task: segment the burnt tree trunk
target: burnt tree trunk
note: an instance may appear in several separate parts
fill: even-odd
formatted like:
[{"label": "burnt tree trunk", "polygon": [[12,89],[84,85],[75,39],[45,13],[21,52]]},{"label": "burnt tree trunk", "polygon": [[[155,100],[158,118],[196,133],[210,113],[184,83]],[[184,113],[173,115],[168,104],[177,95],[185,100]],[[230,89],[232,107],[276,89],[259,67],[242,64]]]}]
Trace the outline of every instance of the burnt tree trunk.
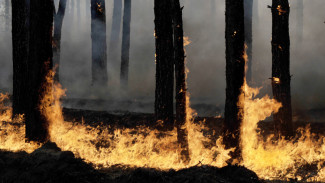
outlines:
[{"label": "burnt tree trunk", "polygon": [[28,52],[28,47],[29,47],[28,43],[29,33],[28,29],[29,29],[28,25],[29,21],[28,22],[29,16],[29,0],[12,0],[12,34],[13,56],[13,98],[12,96],[13,119],[17,115],[21,114],[25,114],[28,96],[27,95],[27,74]]},{"label": "burnt tree trunk", "polygon": [[246,51],[247,56],[248,60],[247,65],[246,79],[248,83],[251,83],[252,79],[252,28],[253,6],[253,0],[244,0],[244,8],[245,26],[245,40],[247,48]]},{"label": "burnt tree trunk", "polygon": [[55,14],[54,17],[54,27],[53,46],[53,62],[56,69],[54,80],[59,83],[60,60],[61,42],[61,34],[63,21],[65,14],[67,0],[60,0],[58,10]]},{"label": "burnt tree trunk", "polygon": [[226,29],[225,33],[226,37],[226,95],[225,112],[224,135],[224,143],[228,149],[229,148],[236,147],[235,152],[231,153],[232,159],[239,158],[240,156],[240,150],[239,146],[240,140],[240,126],[242,122],[243,118],[243,110],[244,106],[239,106],[239,97],[242,93],[242,87],[244,83],[245,71],[245,61],[244,57],[245,47],[244,16],[244,0],[226,0]]},{"label": "burnt tree trunk", "polygon": [[108,78],[107,73],[107,54],[106,31],[106,25],[105,0],[91,0],[91,27],[92,49],[92,85],[97,86],[106,86]]},{"label": "burnt tree trunk", "polygon": [[157,121],[163,122],[163,129],[168,130],[172,130],[174,121],[173,116],[173,99],[174,77],[174,69],[173,38],[172,21],[171,0],[154,0],[155,24],[155,33],[156,55],[156,78],[155,101],[155,114]]},{"label": "burnt tree trunk", "polygon": [[10,25],[10,4],[9,0],[5,0],[5,30],[8,31],[9,31],[10,27],[9,29]]},{"label": "burnt tree trunk", "polygon": [[290,49],[289,26],[289,17],[290,9],[289,5],[288,0],[273,0],[272,9],[272,79],[272,84],[273,98],[282,103],[282,108],[280,108],[279,112],[273,115],[275,125],[276,135],[290,137],[293,135],[292,118],[291,95],[290,86],[291,79],[290,72]]},{"label": "burnt tree trunk", "polygon": [[53,16],[54,9],[52,0],[32,0],[30,3],[30,26],[28,70],[28,77],[27,83],[29,100],[28,101],[28,107],[26,110],[26,136],[29,141],[45,142],[49,138],[48,127],[49,123],[48,120],[44,114],[44,107],[41,108],[42,100],[51,87],[46,79],[52,69],[52,38]]},{"label": "burnt tree trunk", "polygon": [[117,58],[118,51],[119,51],[117,46],[119,42],[120,32],[121,23],[122,15],[122,0],[114,0],[114,5],[112,19],[112,25],[110,38],[109,47],[109,52],[108,54],[110,63],[117,63],[118,57]]},{"label": "burnt tree trunk", "polygon": [[298,45],[301,45],[303,40],[303,11],[304,9],[303,0],[297,0],[297,28],[296,26],[297,34],[297,39]]},{"label": "burnt tree trunk", "polygon": [[182,150],[181,153],[181,159],[185,162],[189,162],[190,160],[188,142],[188,132],[186,126],[187,115],[186,110],[186,93],[187,89],[186,84],[185,58],[184,43],[183,37],[184,37],[183,29],[182,10],[179,0],[172,0],[173,12],[173,20],[174,42],[175,68],[176,92],[176,120],[177,134],[177,138]]},{"label": "burnt tree trunk", "polygon": [[127,89],[128,85],[128,81],[129,65],[129,60],[130,40],[130,34],[131,14],[131,0],[124,0],[124,8],[123,25],[122,44],[121,64],[120,80],[121,86],[123,89]]}]

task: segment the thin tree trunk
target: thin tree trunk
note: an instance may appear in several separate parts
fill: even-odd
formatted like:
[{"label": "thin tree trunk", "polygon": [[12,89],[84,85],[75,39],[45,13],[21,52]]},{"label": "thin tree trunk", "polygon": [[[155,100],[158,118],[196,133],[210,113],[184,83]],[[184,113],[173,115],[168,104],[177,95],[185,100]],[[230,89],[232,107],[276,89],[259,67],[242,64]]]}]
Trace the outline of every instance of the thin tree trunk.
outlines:
[{"label": "thin tree trunk", "polygon": [[303,0],[297,0],[297,28],[296,26],[297,34],[297,39],[298,45],[301,45],[303,40],[303,11],[304,9]]},{"label": "thin tree trunk", "polygon": [[79,26],[80,26],[81,18],[81,5],[80,1],[82,0],[77,0],[77,17],[78,23],[77,21],[78,25]]},{"label": "thin tree trunk", "polygon": [[122,0],[114,0],[114,4],[112,20],[112,25],[110,38],[109,47],[109,55],[108,53],[110,63],[117,63],[118,59],[117,55],[119,50],[117,46],[119,42],[121,22],[122,16]]},{"label": "thin tree trunk", "polygon": [[8,31],[9,31],[10,27],[9,29],[10,25],[10,5],[9,0],[5,0],[5,30]]},{"label": "thin tree trunk", "polygon": [[273,96],[277,101],[281,102],[283,107],[273,116],[275,125],[276,135],[289,137],[293,136],[292,117],[291,97],[290,84],[291,80],[290,71],[290,49],[289,26],[289,17],[290,9],[289,5],[288,0],[273,0],[272,9],[272,79],[272,84]]},{"label": "thin tree trunk", "polygon": [[122,89],[127,89],[128,85],[128,81],[129,65],[129,60],[130,40],[130,33],[131,13],[131,0],[124,0],[124,7],[123,26],[122,45],[121,65],[120,81]]},{"label": "thin tree trunk", "polygon": [[226,97],[225,112],[224,135],[224,143],[228,149],[229,148],[236,147],[235,152],[231,153],[232,159],[240,158],[240,150],[239,146],[240,138],[240,126],[242,122],[243,118],[243,110],[244,106],[239,106],[239,97],[242,93],[242,87],[244,83],[245,71],[245,61],[244,57],[245,45],[244,18],[244,0],[226,0],[226,32],[225,30],[226,38]]},{"label": "thin tree trunk", "polygon": [[92,49],[92,84],[96,86],[106,86],[108,78],[107,73],[107,55],[106,48],[107,50],[106,35],[106,25],[105,0],[91,0],[91,27]]},{"label": "thin tree trunk", "polygon": [[49,138],[48,129],[48,120],[44,114],[44,107],[41,108],[42,100],[51,87],[46,79],[52,69],[52,39],[53,17],[53,13],[54,9],[52,0],[32,0],[30,3],[30,26],[28,70],[28,83],[27,81],[29,101],[28,102],[28,107],[26,111],[26,136],[29,141],[45,142]]},{"label": "thin tree trunk", "polygon": [[13,115],[13,119],[17,115],[21,114],[25,114],[28,96],[27,95],[27,74],[28,52],[28,41],[29,35],[28,26],[29,20],[28,22],[29,16],[29,0],[12,0],[12,34],[13,56],[13,95],[12,99]]},{"label": "thin tree trunk", "polygon": [[183,36],[184,38],[183,31],[182,9],[179,0],[172,0],[173,10],[173,20],[174,42],[175,66],[176,91],[176,120],[177,134],[177,138],[182,150],[180,154],[181,158],[184,162],[189,162],[190,160],[188,142],[188,132],[186,126],[187,115],[186,110],[186,90],[187,92],[186,83],[185,58],[184,43]]},{"label": "thin tree trunk", "polygon": [[171,10],[171,0],[155,0],[154,3],[155,20],[156,56],[156,78],[155,101],[155,114],[157,121],[163,122],[163,130],[169,130],[173,129],[173,125],[174,121],[173,116],[173,99],[174,77],[174,69],[173,46],[173,36]]},{"label": "thin tree trunk", "polygon": [[66,6],[67,0],[60,0],[58,10],[56,14],[55,12],[54,19],[54,27],[53,46],[53,62],[56,69],[54,80],[59,83],[60,62],[60,56],[61,40],[61,36],[63,20],[65,15]]},{"label": "thin tree trunk", "polygon": [[75,0],[69,0],[71,1],[71,7],[70,5],[71,10],[70,14],[71,13],[72,24],[74,20],[74,14],[75,4]]},{"label": "thin tree trunk", "polygon": [[216,0],[210,0],[211,2],[210,6],[211,4],[211,13],[213,16],[214,18],[216,15]]},{"label": "thin tree trunk", "polygon": [[248,58],[247,69],[246,78],[248,83],[251,83],[252,79],[252,28],[253,6],[253,0],[244,0],[244,8],[245,26],[245,40],[247,48],[246,50],[247,58]]}]

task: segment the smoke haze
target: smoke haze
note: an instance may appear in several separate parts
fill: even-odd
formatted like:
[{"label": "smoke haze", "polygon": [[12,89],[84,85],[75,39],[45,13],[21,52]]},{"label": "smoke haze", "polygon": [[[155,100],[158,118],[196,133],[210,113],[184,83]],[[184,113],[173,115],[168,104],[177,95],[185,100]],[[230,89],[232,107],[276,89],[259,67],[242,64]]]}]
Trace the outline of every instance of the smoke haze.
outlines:
[{"label": "smoke haze", "polygon": [[[60,79],[63,87],[67,89],[67,98],[118,99],[126,97],[130,100],[145,100],[153,103],[155,90],[155,42],[153,34],[154,30],[154,0],[132,0],[130,64],[129,69],[129,92],[119,91],[120,65],[120,59],[116,61],[108,60],[109,92],[102,93],[91,87],[91,61],[90,12],[87,8],[90,4],[90,0],[81,0],[81,16],[77,17],[77,9],[73,11],[75,15],[71,15],[71,0],[68,3],[62,29]],[[215,0],[215,7],[210,0],[180,0],[184,7],[184,28],[185,36],[189,37],[192,43],[186,47],[187,57],[187,65],[189,69],[188,80],[188,86],[192,102],[209,104],[219,107],[222,111],[225,100],[225,40],[224,36],[225,24],[225,0]],[[325,38],[324,34],[325,24],[324,0],[304,0],[303,21],[303,27],[297,27],[297,4],[295,0],[291,0],[290,25],[291,51],[291,65],[292,85],[291,92],[294,111],[325,108],[325,65],[324,58]],[[253,86],[263,87],[262,94],[268,94],[272,96],[270,79],[272,62],[271,47],[271,39],[272,23],[271,10],[266,6],[272,4],[272,0],[259,0],[257,11],[253,12],[253,51],[252,70]],[[0,1],[0,18],[0,90],[12,92],[12,55],[11,33],[5,30],[4,2]],[[107,32],[107,46],[109,43],[112,20],[113,0],[106,0]],[[303,40],[299,42],[298,29],[303,29]],[[118,59],[120,58],[121,38],[119,44],[115,45],[119,51]],[[153,112],[153,104],[151,109],[147,112]]]}]

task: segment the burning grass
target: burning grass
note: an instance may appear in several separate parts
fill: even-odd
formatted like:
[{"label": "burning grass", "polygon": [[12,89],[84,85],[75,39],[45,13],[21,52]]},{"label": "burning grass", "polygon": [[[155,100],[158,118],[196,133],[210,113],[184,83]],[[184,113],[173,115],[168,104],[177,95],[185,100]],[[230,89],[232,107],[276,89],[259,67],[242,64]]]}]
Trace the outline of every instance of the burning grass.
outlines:
[{"label": "burning grass", "polygon": [[[54,92],[50,92],[51,88],[43,101],[44,113],[50,121],[50,140],[56,143],[61,150],[73,152],[75,156],[79,158],[99,169],[109,168],[115,165],[134,167],[154,168],[160,170],[180,170],[194,166],[203,165],[218,167],[226,167],[226,161],[230,158],[228,154],[234,149],[225,149],[221,138],[214,138],[206,132],[211,130],[206,127],[203,122],[199,123],[193,123],[194,112],[188,105],[187,109],[188,115],[186,126],[189,133],[188,138],[191,162],[187,163],[183,162],[179,156],[180,148],[177,142],[176,130],[167,133],[163,133],[149,127],[139,126],[135,129],[114,129],[102,126],[94,127],[82,122],[75,123],[64,121],[60,99],[65,92],[60,85],[54,85]],[[325,155],[324,137],[317,137],[308,128],[299,130],[299,136],[292,140],[279,139],[275,141],[272,136],[264,137],[258,132],[258,123],[279,109],[281,104],[267,96],[261,98],[254,98],[258,93],[258,89],[249,88],[246,84],[243,89],[245,96],[242,101],[245,105],[244,121],[241,128],[241,144],[243,159],[240,164],[256,172],[259,177],[272,180],[277,179],[285,180],[289,179],[325,181],[324,163]],[[38,144],[25,143],[24,126],[21,117],[11,120],[11,108],[2,104],[1,126],[0,135],[0,149],[16,152],[23,151],[30,153],[41,146]],[[48,82],[52,82],[52,73],[48,78]],[[2,101],[6,99],[6,95],[1,95]]]}]

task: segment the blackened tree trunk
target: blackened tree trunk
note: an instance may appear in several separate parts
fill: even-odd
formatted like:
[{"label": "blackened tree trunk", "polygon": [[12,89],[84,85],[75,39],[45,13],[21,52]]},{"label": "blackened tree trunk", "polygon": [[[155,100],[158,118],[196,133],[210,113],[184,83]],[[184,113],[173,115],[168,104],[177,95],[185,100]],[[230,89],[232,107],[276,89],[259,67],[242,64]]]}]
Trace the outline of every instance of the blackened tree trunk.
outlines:
[{"label": "blackened tree trunk", "polygon": [[189,162],[190,158],[189,156],[188,137],[188,132],[186,126],[185,126],[187,118],[186,107],[186,93],[187,89],[186,84],[185,58],[184,43],[183,37],[184,37],[183,29],[182,10],[179,0],[172,0],[173,12],[173,20],[174,42],[175,68],[176,92],[176,120],[177,134],[177,138],[182,150],[180,154],[181,158],[184,162]]},{"label": "blackened tree trunk", "polygon": [[54,78],[56,82],[59,82],[60,61],[60,57],[61,39],[61,34],[63,21],[65,14],[67,0],[60,0],[59,5],[58,11],[55,13],[54,18],[54,27],[53,46],[53,62],[56,69],[55,76]]},{"label": "blackened tree trunk", "polygon": [[123,26],[122,45],[121,65],[120,80],[121,86],[124,90],[125,89],[128,87],[128,82],[129,64],[129,60],[130,40],[130,34],[131,14],[131,0],[124,0],[124,7]]},{"label": "blackened tree trunk", "polygon": [[9,31],[10,23],[10,5],[9,0],[5,0],[5,30],[8,31]]},{"label": "blackened tree trunk", "polygon": [[240,134],[240,126],[243,119],[243,110],[244,106],[239,106],[239,97],[242,93],[242,87],[244,83],[245,71],[245,61],[244,57],[245,45],[244,20],[244,0],[226,0],[226,32],[225,30],[226,38],[226,97],[225,112],[224,135],[224,143],[228,149],[229,148],[236,147],[235,152],[231,154],[232,158],[239,158],[240,156],[239,140]]},{"label": "blackened tree trunk", "polygon": [[253,0],[244,0],[244,8],[245,26],[245,40],[247,48],[246,51],[247,56],[248,60],[247,66],[246,79],[249,84],[252,80],[252,28],[253,6]]},{"label": "blackened tree trunk", "polygon": [[119,50],[117,46],[119,42],[121,22],[122,16],[122,0],[114,0],[114,5],[112,19],[112,25],[110,38],[109,47],[109,55],[108,53],[110,63],[117,63],[118,59],[118,52]]},{"label": "blackened tree trunk", "polygon": [[108,78],[107,73],[107,54],[106,31],[106,25],[105,0],[91,0],[91,27],[92,49],[92,85],[97,86],[106,86]]},{"label": "blackened tree trunk", "polygon": [[13,114],[13,119],[17,115],[21,114],[25,114],[28,96],[27,95],[27,74],[28,52],[28,43],[29,33],[28,29],[29,9],[29,0],[12,0],[12,34],[13,56],[13,96],[12,100]]},{"label": "blackened tree trunk", "polygon": [[155,102],[155,114],[157,121],[163,122],[163,129],[168,130],[172,130],[174,121],[173,116],[173,99],[174,77],[174,59],[173,38],[172,21],[171,0],[154,0],[155,23],[156,53],[156,79]]},{"label": "blackened tree trunk", "polygon": [[297,39],[298,45],[301,45],[302,44],[303,36],[303,11],[304,9],[303,0],[297,0],[297,25],[296,29],[297,33]]},{"label": "blackened tree trunk", "polygon": [[272,9],[272,78],[272,82],[273,98],[282,103],[282,108],[273,116],[275,125],[276,134],[279,135],[289,137],[293,135],[292,118],[291,96],[290,85],[291,80],[290,71],[290,49],[289,26],[289,17],[290,9],[289,5],[288,0],[273,0]]},{"label": "blackened tree trunk", "polygon": [[28,106],[26,113],[26,136],[29,141],[45,142],[49,138],[48,127],[49,123],[44,113],[44,107],[41,108],[42,100],[51,87],[46,79],[52,69],[52,37],[53,15],[54,8],[52,0],[30,0],[30,26],[28,70],[28,80],[27,84],[28,88],[27,92],[29,97]]}]

